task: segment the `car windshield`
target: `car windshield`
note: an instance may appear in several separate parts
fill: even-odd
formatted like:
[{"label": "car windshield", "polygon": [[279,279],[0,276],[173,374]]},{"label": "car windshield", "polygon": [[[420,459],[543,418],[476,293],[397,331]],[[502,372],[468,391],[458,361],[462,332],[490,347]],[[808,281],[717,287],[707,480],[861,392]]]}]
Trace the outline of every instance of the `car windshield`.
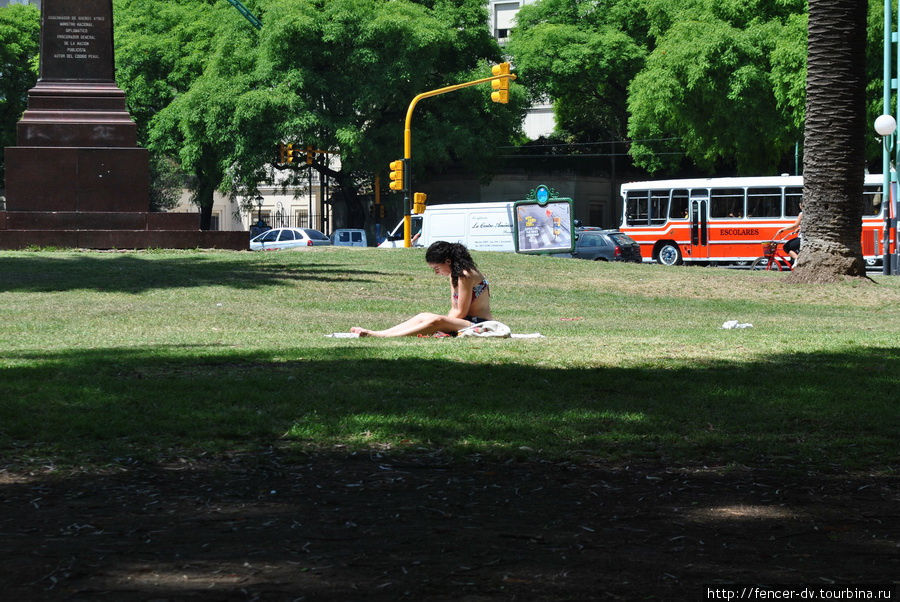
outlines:
[{"label": "car windshield", "polygon": [[303,230],[310,239],[315,240],[330,240],[324,234],[317,230],[311,229],[305,229]]}]

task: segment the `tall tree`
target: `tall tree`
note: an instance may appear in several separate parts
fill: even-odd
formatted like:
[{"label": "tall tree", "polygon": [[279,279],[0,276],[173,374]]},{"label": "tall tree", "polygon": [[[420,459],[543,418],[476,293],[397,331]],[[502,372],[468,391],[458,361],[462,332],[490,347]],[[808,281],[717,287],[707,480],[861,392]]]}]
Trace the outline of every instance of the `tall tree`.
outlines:
[{"label": "tall tree", "polygon": [[575,140],[591,141],[624,138],[627,132],[627,99],[629,83],[644,65],[648,51],[648,19],[641,3],[633,0],[612,0],[601,4],[587,0],[542,0],[534,4],[523,6],[518,13],[507,49],[511,54],[524,86],[529,90],[532,100],[550,99],[553,103],[559,132]]},{"label": "tall tree", "polygon": [[[278,119],[266,120],[259,117],[272,106],[257,100],[246,103],[244,117],[259,125],[236,162],[243,182],[250,183],[262,158],[259,153],[283,139],[331,151],[339,157],[339,169],[319,162],[310,167],[336,180],[351,226],[361,226],[365,216],[356,192],[377,173],[386,173],[389,161],[402,157],[403,128],[407,107],[415,94],[488,75],[490,62],[500,61],[500,49],[485,27],[487,12],[481,0],[456,0],[417,2],[406,0],[333,0],[319,1],[267,0],[261,4],[265,9],[256,66],[257,83],[245,96],[256,96],[259,89],[270,90],[281,113]],[[517,132],[527,103],[514,91],[510,105],[496,105],[489,101],[490,86],[467,89],[421,103],[413,119],[413,158],[417,173],[456,163],[479,170],[498,145],[508,144]]]},{"label": "tall tree", "polygon": [[[214,52],[228,40],[227,27],[243,24],[240,15],[225,3],[212,4],[196,0],[115,0],[117,81],[126,92],[129,108],[138,125],[139,138],[153,153],[153,167],[164,166],[175,159],[188,179],[194,202],[200,207],[201,229],[210,229],[214,191],[221,186],[231,150],[208,127],[212,117],[229,113],[231,107],[217,111],[208,105],[227,101],[235,90],[225,84],[216,89],[212,77],[203,78]],[[162,194],[161,178],[154,169],[154,181],[151,186],[151,197],[156,201]],[[244,37],[238,35],[232,38],[239,41]]]},{"label": "tall tree", "polygon": [[28,90],[35,85],[37,79],[40,21],[40,14],[38,9],[30,5],[11,5],[0,9],[0,184],[4,177],[4,159],[2,155],[2,147],[15,145],[16,135],[16,125],[26,107]]},{"label": "tall tree", "polygon": [[[309,167],[337,181],[338,197],[346,203],[350,225],[359,226],[366,217],[357,192],[403,153],[403,124],[408,103],[419,92],[484,76],[501,51],[484,25],[488,16],[481,0],[407,1],[403,0],[244,0],[264,23],[261,32],[252,28],[225,2],[210,3],[198,0],[117,0],[130,10],[128,38],[120,61],[130,61],[121,85],[133,96],[151,148],[176,157],[191,178],[203,225],[211,212],[213,191],[250,191],[265,178],[277,143],[290,142],[314,146],[339,157],[339,164],[318,162]],[[424,102],[416,111],[413,128],[415,171],[457,163],[481,169],[496,146],[508,144],[518,132],[527,103],[514,88],[509,106],[490,103],[488,85]]]},{"label": "tall tree", "polygon": [[629,86],[629,135],[634,141],[630,152],[637,163],[652,171],[675,168],[680,162],[678,150],[698,166],[712,172],[722,164],[743,173],[756,175],[776,171],[783,156],[801,139],[805,20],[803,0],[643,0],[650,16],[654,46],[644,67]]},{"label": "tall tree", "polygon": [[863,185],[865,165],[866,100],[866,0],[810,0],[806,97],[806,123],[804,131],[804,197],[801,254],[792,277],[803,282],[819,282],[836,280],[846,276],[865,276],[865,268],[861,251],[861,220],[863,209]]}]

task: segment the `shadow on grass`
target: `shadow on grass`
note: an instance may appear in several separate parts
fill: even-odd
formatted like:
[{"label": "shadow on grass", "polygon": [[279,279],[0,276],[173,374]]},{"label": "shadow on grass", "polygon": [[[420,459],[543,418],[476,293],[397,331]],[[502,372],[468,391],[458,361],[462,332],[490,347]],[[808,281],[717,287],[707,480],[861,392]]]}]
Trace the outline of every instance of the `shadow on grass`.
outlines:
[{"label": "shadow on grass", "polygon": [[0,292],[45,292],[79,290],[137,293],[152,289],[204,287],[212,285],[244,289],[250,289],[293,281],[342,282],[369,282],[366,277],[379,275],[383,272],[360,270],[343,263],[314,263],[305,258],[303,263],[291,260],[292,252],[283,252],[279,260],[269,254],[259,255],[223,254],[187,254],[176,257],[157,257],[153,253],[112,255],[70,254],[59,256],[21,254],[0,256]]},{"label": "shadow on grass", "polygon": [[320,449],[338,445],[404,450],[421,448],[512,456],[570,457],[584,454],[613,459],[648,458],[693,463],[753,463],[773,460],[825,468],[884,469],[897,463],[896,433],[900,430],[900,408],[896,405],[900,349],[856,348],[837,353],[798,354],[751,362],[677,363],[644,367],[548,368],[510,364],[477,364],[439,359],[381,359],[376,355],[389,347],[357,345],[318,349],[283,349],[273,354],[159,347],[98,349],[46,354],[9,354],[0,387],[0,451],[11,460],[35,457],[62,463],[106,462],[125,457],[152,459],[172,453],[253,449],[283,440]]},{"label": "shadow on grass", "polygon": [[[0,590],[15,600],[418,600],[703,599],[712,583],[888,583],[900,565],[896,477],[825,474],[837,468],[883,468],[897,461],[898,410],[895,402],[900,348],[772,357],[769,361],[635,368],[572,369],[374,357],[390,345],[280,350],[277,356],[195,347],[113,348],[50,354],[7,354],[0,391]],[[624,463],[552,461],[584,452]],[[42,465],[56,461],[79,465],[79,470],[44,475]],[[706,470],[701,464],[755,462],[758,467]],[[438,449],[481,455],[452,463]],[[772,460],[790,462],[797,470],[759,469]],[[369,446],[365,454],[330,445],[350,442]],[[15,471],[16,461],[29,464],[28,472]]]},{"label": "shadow on grass", "polygon": [[717,473],[635,468],[626,470],[548,463],[459,463],[440,467],[400,465],[382,457],[318,454],[288,458],[272,452],[230,457],[220,462],[192,462],[8,482],[0,479],[3,513],[0,517],[0,585],[9,600],[386,600],[702,600],[711,583],[888,583],[897,573],[900,526],[889,518],[895,513],[896,481],[885,477],[785,477],[764,471]]}]

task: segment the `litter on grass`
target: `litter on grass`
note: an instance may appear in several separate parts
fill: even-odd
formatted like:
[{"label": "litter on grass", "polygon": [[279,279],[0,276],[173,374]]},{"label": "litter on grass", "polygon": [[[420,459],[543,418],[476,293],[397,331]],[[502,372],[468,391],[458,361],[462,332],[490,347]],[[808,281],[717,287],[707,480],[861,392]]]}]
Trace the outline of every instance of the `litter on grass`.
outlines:
[{"label": "litter on grass", "polygon": [[724,329],[736,329],[751,328],[754,326],[750,323],[741,323],[736,320],[731,320],[724,322],[721,328]]}]

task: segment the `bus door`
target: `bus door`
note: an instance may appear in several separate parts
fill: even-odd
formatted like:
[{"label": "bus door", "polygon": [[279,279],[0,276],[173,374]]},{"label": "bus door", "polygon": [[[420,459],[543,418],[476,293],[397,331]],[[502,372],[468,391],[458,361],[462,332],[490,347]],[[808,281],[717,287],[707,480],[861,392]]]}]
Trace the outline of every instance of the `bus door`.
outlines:
[{"label": "bus door", "polygon": [[707,191],[691,191],[690,202],[690,247],[688,251],[689,256],[694,259],[705,259],[709,257],[708,218],[709,212],[709,195]]}]

